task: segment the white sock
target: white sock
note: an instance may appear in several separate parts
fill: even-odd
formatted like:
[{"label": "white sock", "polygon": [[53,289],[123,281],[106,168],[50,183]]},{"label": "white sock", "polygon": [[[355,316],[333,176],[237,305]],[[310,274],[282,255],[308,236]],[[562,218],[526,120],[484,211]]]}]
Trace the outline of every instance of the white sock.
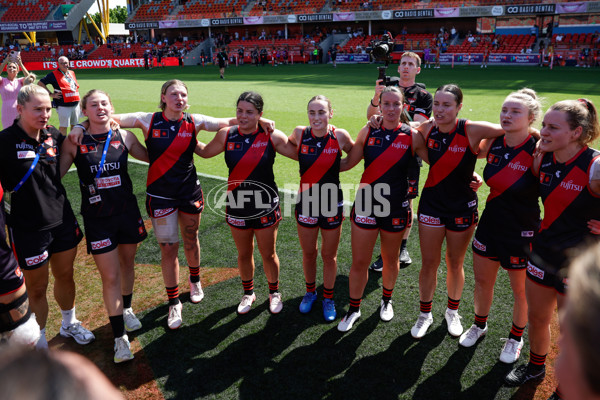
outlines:
[{"label": "white sock", "polygon": [[46,337],[46,329],[44,328],[40,330],[40,337],[35,347],[37,349],[48,349],[48,343]]},{"label": "white sock", "polygon": [[75,316],[75,307],[72,308],[74,309],[68,310],[61,310],[62,318],[62,323],[63,327],[67,327],[77,322],[78,322]]},{"label": "white sock", "polygon": [[454,310],[447,308],[446,312],[449,314],[457,314],[458,312],[458,310]]},{"label": "white sock", "polygon": [[428,313],[422,312],[421,311],[421,315],[425,317],[432,317],[432,312],[426,312]]}]

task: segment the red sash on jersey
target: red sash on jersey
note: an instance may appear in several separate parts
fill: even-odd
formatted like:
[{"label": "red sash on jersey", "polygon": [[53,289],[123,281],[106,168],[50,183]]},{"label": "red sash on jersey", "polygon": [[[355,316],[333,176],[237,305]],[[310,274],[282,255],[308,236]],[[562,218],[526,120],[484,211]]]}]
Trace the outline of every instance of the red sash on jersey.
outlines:
[{"label": "red sash on jersey", "polygon": [[389,147],[374,160],[369,165],[365,170],[361,178],[359,189],[374,182],[384,174],[399,160],[403,157],[407,149],[401,149],[402,153],[397,157],[391,157],[388,153],[398,150],[393,147],[394,144],[399,144],[403,138],[411,138],[410,136],[404,135],[401,131]]},{"label": "red sash on jersey", "polygon": [[[559,184],[547,197],[544,202],[544,217],[541,223],[541,231],[549,228],[554,222],[565,210],[581,193],[581,192],[574,190],[568,190],[561,188]],[[580,184],[584,186],[584,190],[587,190],[588,177],[588,173],[575,166],[561,182]]]},{"label": "red sash on jersey", "polygon": [[259,132],[252,144],[235,166],[229,175],[228,182],[228,192],[232,191],[240,185],[254,170],[262,158],[268,146],[270,139],[269,135],[264,132]]},{"label": "red sash on jersey", "polygon": [[[178,136],[174,139],[166,150],[149,167],[147,179],[147,186],[149,186],[171,169],[179,159],[183,153],[185,153],[188,149],[191,141],[195,136],[195,124],[183,121],[183,116],[177,134]],[[191,125],[191,127],[193,134],[180,137],[179,134],[184,124]],[[154,116],[153,114],[149,130],[151,130],[154,122]],[[151,131],[147,134],[151,135]]]},{"label": "red sash on jersey", "polygon": [[[491,189],[490,193],[487,199],[488,202],[494,198],[502,194],[507,189],[520,179],[532,167],[533,156],[522,150],[511,162],[500,171],[487,180],[488,186],[498,188],[496,189]],[[515,164],[528,167],[524,170],[511,168],[509,164]]]},{"label": "red sash on jersey", "polygon": [[[446,178],[459,164],[464,156],[464,153],[453,152],[447,149],[440,159],[435,164],[431,164],[426,182],[425,183],[425,187],[431,187],[435,186]],[[461,139],[464,138],[466,151],[470,151],[470,146],[467,138],[456,133],[448,148],[456,146],[460,146]]]},{"label": "red sash on jersey", "polygon": [[301,177],[300,186],[300,193],[308,189],[320,180],[331,167],[335,163],[338,153],[333,151],[333,149],[339,149],[339,143],[330,136],[329,139],[325,147],[317,159],[305,172]]},{"label": "red sash on jersey", "polygon": [[62,71],[56,69],[53,73],[57,81],[62,94],[62,99],[64,103],[68,103],[75,102],[80,100],[80,96],[78,90],[79,86],[76,80],[74,72],[68,70],[65,74],[69,74],[69,80]]}]

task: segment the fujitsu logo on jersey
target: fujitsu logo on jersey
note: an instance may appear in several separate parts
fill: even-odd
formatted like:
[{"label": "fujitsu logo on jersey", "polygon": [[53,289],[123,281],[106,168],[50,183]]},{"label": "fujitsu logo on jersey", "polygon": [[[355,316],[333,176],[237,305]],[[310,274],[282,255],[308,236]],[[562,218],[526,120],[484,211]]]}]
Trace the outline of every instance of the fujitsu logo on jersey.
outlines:
[{"label": "fujitsu logo on jersey", "polygon": [[449,145],[448,150],[454,153],[462,153],[466,152],[466,147],[463,147],[456,145],[452,146],[450,146]]},{"label": "fujitsu logo on jersey", "polygon": [[15,145],[17,149],[19,149],[23,150],[28,149],[33,150],[34,148],[34,146],[26,143],[24,142],[20,142],[22,143],[18,143]]},{"label": "fujitsu logo on jersey", "polygon": [[253,143],[251,146],[252,148],[256,148],[265,147],[267,146],[268,142],[264,141],[265,142]]},{"label": "fujitsu logo on jersey", "polygon": [[338,149],[336,148],[326,148],[322,150],[322,153],[329,154],[336,154],[338,153]]},{"label": "fujitsu logo on jersey", "polygon": [[[120,168],[120,162],[107,162],[109,163],[104,163],[103,167],[103,171],[119,170]],[[94,165],[90,165],[90,171],[94,173],[98,172],[99,165],[95,164]]]},{"label": "fujitsu logo on jersey", "polygon": [[511,169],[524,172],[528,170],[528,167],[524,165],[520,164],[520,162],[518,161],[514,163],[512,162],[511,161],[508,165]]},{"label": "fujitsu logo on jersey", "polygon": [[393,143],[390,145],[394,148],[408,150],[410,146],[406,144],[402,143]]},{"label": "fujitsu logo on jersey", "polygon": [[582,191],[584,186],[580,185],[574,184],[572,180],[565,182],[564,181],[560,183],[560,186],[565,189],[568,190],[580,192]]},{"label": "fujitsu logo on jersey", "polygon": [[180,131],[177,136],[183,138],[190,138],[194,135],[193,134],[192,132],[188,132],[184,131],[182,132]]}]

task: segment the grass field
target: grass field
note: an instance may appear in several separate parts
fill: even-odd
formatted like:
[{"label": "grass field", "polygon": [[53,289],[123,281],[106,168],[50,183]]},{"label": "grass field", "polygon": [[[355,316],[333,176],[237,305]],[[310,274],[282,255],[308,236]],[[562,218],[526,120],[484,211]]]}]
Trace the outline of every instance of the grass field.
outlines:
[{"label": "grass field", "polygon": [[[281,262],[280,286],[285,306],[280,316],[269,315],[267,285],[258,256],[255,284],[258,299],[251,313],[241,317],[234,313],[243,290],[238,277],[207,286],[205,300],[193,306],[184,295],[184,326],[173,333],[166,328],[167,307],[160,271],[160,253],[152,234],[138,249],[137,276],[134,303],[144,326],[135,337],[136,361],[115,367],[109,360],[97,363],[128,395],[135,390],[148,365],[164,397],[170,399],[212,398],[221,399],[266,399],[275,398],[336,399],[389,398],[412,399],[486,399],[533,398],[536,389],[528,385],[518,390],[504,387],[501,380],[510,367],[496,361],[511,324],[512,297],[506,273],[500,271],[486,338],[473,348],[463,349],[447,333],[443,315],[446,305],[444,264],[440,267],[433,309],[434,323],[422,341],[415,341],[408,333],[418,314],[418,277],[420,258],[416,227],[408,244],[414,265],[401,271],[393,294],[395,318],[389,323],[380,322],[378,309],[381,292],[381,274],[371,274],[362,305],[362,317],[348,334],[338,332],[335,324],[324,324],[319,301],[310,315],[301,315],[297,309],[305,289],[294,218],[283,218],[278,238],[278,252]],[[342,65],[335,69],[330,66],[229,67],[224,81],[219,80],[216,67],[155,70],[124,69],[76,71],[82,93],[95,87],[110,92],[117,112],[157,111],[160,87],[166,79],[177,78],[188,83],[191,112],[220,117],[234,116],[236,96],[247,89],[262,92],[266,104],[264,116],[276,121],[278,128],[289,134],[295,125],[306,124],[306,101],[316,94],[326,94],[332,101],[336,113],[332,122],[355,135],[365,122],[365,113],[377,72],[373,65]],[[466,94],[461,117],[497,122],[501,103],[509,92],[528,85],[546,99],[544,108],[561,99],[585,97],[600,105],[600,80],[596,70],[491,67],[483,71],[478,67],[461,67],[453,69],[424,70],[419,78],[432,89],[444,83],[457,82]],[[91,356],[100,352],[112,355],[108,319],[102,306],[100,282],[89,257],[79,257],[77,269],[79,315],[96,331],[98,341],[78,351]],[[204,285],[213,274],[231,276],[236,266],[236,250],[224,218],[207,210],[202,217],[200,233]],[[345,221],[339,251],[339,266],[335,297],[339,317],[347,310],[348,276],[351,260],[349,221]],[[460,310],[465,328],[471,324],[473,313],[473,278],[470,253],[465,263],[466,283]],[[293,161],[278,157],[275,170],[279,187],[298,183],[298,167]],[[209,160],[196,160],[198,172],[212,175],[227,176],[222,156]],[[131,163],[130,168],[143,215],[145,167]],[[75,174],[68,174],[64,181],[77,214],[80,197]],[[363,168],[359,166],[341,176],[345,183],[358,183]],[[52,312],[48,329],[49,339],[57,333],[58,310]],[[205,193],[221,181],[212,178],[200,177]],[[537,392],[536,398],[547,398],[549,388]],[[317,274],[317,287],[322,292],[322,274]],[[481,205],[487,192],[483,187],[479,194]],[[201,133],[201,141],[209,140],[212,134]],[[181,280],[183,291],[187,292],[186,278]],[[524,348],[522,361],[528,357],[528,347]],[[147,399],[161,394],[150,392]]]}]

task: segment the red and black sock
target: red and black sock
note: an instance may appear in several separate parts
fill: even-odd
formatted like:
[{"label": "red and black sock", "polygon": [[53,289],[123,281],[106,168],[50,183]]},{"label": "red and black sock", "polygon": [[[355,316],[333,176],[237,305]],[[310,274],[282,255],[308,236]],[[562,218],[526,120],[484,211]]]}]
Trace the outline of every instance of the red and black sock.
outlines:
[{"label": "red and black sock", "polygon": [[386,303],[388,303],[391,299],[393,293],[393,289],[388,289],[384,287],[383,288],[382,300]]},{"label": "red and black sock", "polygon": [[196,283],[200,281],[200,274],[199,276],[200,267],[191,267],[190,265],[189,270],[190,276],[190,280],[192,283]]},{"label": "red and black sock", "polygon": [[245,295],[252,295],[254,292],[254,284],[253,279],[251,279],[246,281],[242,280],[242,283]]},{"label": "red and black sock", "polygon": [[324,287],[323,292],[323,298],[326,299],[332,299],[333,297],[334,290],[333,288],[329,289]]},{"label": "red and black sock", "polygon": [[530,352],[530,356],[528,368],[529,367],[536,369],[540,369],[544,367],[547,354],[541,355],[539,355],[531,351]]},{"label": "red and black sock", "polygon": [[447,305],[448,309],[453,310],[458,310],[460,302],[460,299],[456,300],[449,297],[448,296],[448,301]]},{"label": "red and black sock", "polygon": [[269,294],[273,294],[279,291],[279,287],[278,286],[279,282],[277,281],[276,281],[273,283],[269,282],[268,284],[269,288]]},{"label": "red and black sock", "polygon": [[432,301],[427,302],[421,301],[420,302],[420,312],[423,313],[431,313],[432,307]]},{"label": "red and black sock", "polygon": [[177,285],[173,287],[166,287],[166,289],[169,301],[169,305],[176,305],[180,303],[179,296],[179,292],[178,285]]},{"label": "red and black sock", "polygon": [[486,327],[487,323],[488,315],[482,316],[475,314],[474,324],[481,329],[483,329]]},{"label": "red and black sock", "polygon": [[509,334],[509,339],[513,339],[519,342],[521,340],[525,327],[520,327],[516,326],[513,321],[513,323]]},{"label": "red and black sock", "polygon": [[309,283],[310,282],[306,282],[306,292],[315,292],[316,288],[316,286],[315,282]]},{"label": "red and black sock", "polygon": [[358,312],[360,309],[360,307],[362,299],[357,299],[349,298],[349,308],[348,313],[350,314],[354,312]]}]

